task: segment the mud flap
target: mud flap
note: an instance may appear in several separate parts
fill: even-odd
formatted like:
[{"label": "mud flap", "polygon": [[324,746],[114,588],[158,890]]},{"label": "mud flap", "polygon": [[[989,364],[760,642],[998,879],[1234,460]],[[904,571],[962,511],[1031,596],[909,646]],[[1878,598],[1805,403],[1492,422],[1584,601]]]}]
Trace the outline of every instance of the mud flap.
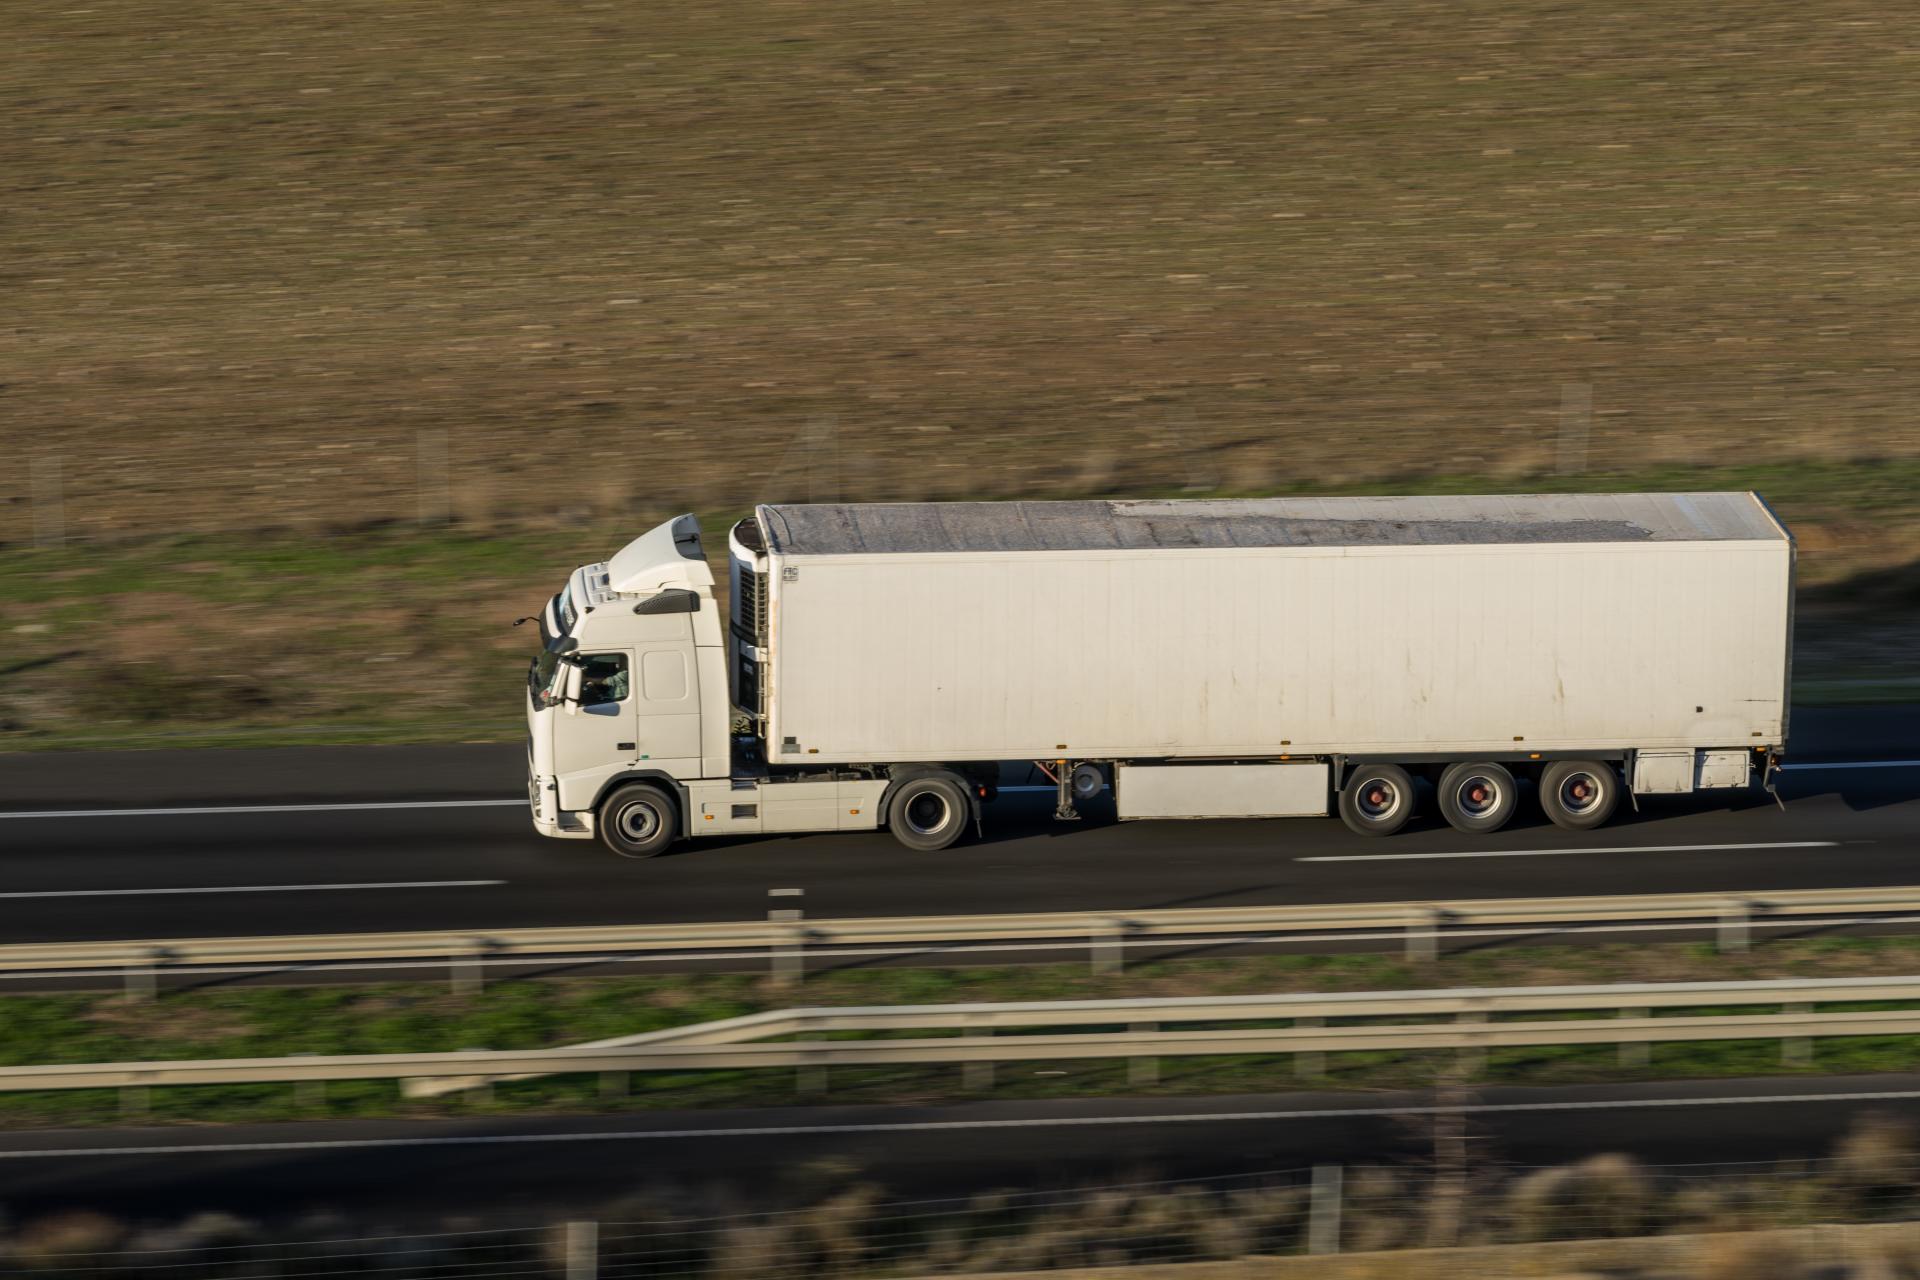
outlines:
[{"label": "mud flap", "polygon": [[1775,801],[1780,810],[1785,811],[1787,806],[1777,790],[1776,774],[1779,770],[1779,755],[1769,751],[1763,773],[1763,788]]}]

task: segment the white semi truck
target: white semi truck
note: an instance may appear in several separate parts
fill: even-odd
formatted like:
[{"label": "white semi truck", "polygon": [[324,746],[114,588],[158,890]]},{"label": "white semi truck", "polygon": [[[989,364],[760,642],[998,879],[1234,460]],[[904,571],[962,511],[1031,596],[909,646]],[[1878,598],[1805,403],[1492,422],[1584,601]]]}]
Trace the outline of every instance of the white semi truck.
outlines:
[{"label": "white semi truck", "polygon": [[1397,832],[1427,799],[1459,830],[1491,833],[1514,816],[1525,781],[1553,822],[1577,830],[1603,824],[1625,795],[1767,785],[1786,743],[1794,541],[1757,493],[1615,495],[761,506],[730,532],[730,617],[720,617],[698,521],[682,515],[572,575],[539,616],[543,645],[528,674],[529,800],[536,830],[552,837],[599,838],[622,856],[652,857],[685,837],[888,828],[909,849],[942,850],[977,828],[1007,763],[1030,762],[1056,786],[1060,818],[1109,788],[1119,819],[1324,815],[1333,810],[1362,835]]}]

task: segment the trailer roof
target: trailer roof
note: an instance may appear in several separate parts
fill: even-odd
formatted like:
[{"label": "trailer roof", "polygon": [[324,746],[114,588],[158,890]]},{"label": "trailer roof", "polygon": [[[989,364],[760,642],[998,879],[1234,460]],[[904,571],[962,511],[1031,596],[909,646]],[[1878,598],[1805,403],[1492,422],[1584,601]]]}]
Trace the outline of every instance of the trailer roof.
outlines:
[{"label": "trailer roof", "polygon": [[1786,533],[1754,492],[1382,497],[766,505],[756,512],[770,551],[793,555],[815,555],[1188,548],[1786,540]]}]

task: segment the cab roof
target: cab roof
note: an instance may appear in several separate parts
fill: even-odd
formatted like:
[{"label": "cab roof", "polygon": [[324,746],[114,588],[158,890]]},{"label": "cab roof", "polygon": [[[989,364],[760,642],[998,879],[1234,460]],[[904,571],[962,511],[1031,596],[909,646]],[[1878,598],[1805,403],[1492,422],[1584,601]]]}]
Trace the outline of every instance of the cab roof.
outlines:
[{"label": "cab roof", "polygon": [[610,591],[621,594],[639,593],[671,587],[695,588],[713,585],[713,576],[705,558],[698,521],[692,514],[686,514],[665,522],[630,542],[607,562],[607,583]]}]

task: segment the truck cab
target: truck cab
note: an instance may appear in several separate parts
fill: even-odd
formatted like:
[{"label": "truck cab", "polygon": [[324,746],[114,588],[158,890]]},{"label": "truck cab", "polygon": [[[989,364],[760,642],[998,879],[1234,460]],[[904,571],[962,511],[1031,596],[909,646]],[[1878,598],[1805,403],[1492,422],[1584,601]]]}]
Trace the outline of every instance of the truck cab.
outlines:
[{"label": "truck cab", "polygon": [[528,667],[529,802],[536,829],[547,836],[593,837],[597,804],[613,782],[647,780],[676,791],[692,780],[729,776],[729,700],[722,627],[713,598],[713,575],[705,559],[698,523],[690,514],[660,525],[603,562],[579,566],[538,616],[543,647]]},{"label": "truck cab", "polygon": [[[544,836],[595,838],[625,857],[652,857],[685,836],[875,829],[888,777],[871,768],[764,768],[764,747],[752,729],[752,707],[737,717],[729,677],[727,639],[696,517],[684,514],[635,539],[609,560],[577,567],[538,615],[542,646],[529,665],[527,695],[529,802],[534,829]],[[750,703],[756,702],[752,640],[734,628],[735,668]],[[751,568],[747,569],[746,595],[753,595]],[[750,727],[735,736],[736,717]]]}]

